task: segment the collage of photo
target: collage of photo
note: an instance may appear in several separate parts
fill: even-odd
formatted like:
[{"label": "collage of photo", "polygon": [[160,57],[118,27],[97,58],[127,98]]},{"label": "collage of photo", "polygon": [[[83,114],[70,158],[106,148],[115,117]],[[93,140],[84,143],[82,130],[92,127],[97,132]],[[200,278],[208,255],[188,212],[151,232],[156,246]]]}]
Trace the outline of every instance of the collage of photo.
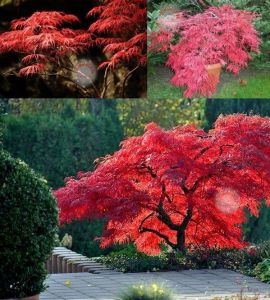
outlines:
[{"label": "collage of photo", "polygon": [[270,300],[270,0],[44,0],[0,0],[0,300],[241,300]]}]

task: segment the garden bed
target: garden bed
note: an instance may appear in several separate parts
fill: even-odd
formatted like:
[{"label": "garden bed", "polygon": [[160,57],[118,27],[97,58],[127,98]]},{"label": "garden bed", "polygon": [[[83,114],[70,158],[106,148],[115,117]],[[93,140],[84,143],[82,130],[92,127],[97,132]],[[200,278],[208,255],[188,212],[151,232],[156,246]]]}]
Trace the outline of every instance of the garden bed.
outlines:
[{"label": "garden bed", "polygon": [[270,259],[269,261],[270,242],[268,241],[243,250],[227,249],[220,250],[218,249],[195,249],[184,254],[169,251],[163,251],[160,255],[150,256],[137,252],[134,246],[130,245],[125,249],[117,252],[113,252],[106,256],[95,258],[96,261],[103,264],[112,269],[123,272],[146,272],[169,271],[195,270],[208,269],[207,270],[224,268],[225,269],[236,271],[245,275],[256,277],[263,282],[270,283]]}]

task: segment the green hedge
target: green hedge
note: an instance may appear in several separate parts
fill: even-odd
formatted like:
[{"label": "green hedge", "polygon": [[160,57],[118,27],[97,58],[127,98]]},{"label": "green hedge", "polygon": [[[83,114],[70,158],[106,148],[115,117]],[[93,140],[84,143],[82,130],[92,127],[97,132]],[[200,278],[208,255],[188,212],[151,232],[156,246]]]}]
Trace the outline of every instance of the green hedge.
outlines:
[{"label": "green hedge", "polygon": [[101,237],[103,229],[104,224],[104,220],[96,220],[92,221],[74,221],[71,223],[67,224],[61,228],[60,237],[61,241],[66,233],[72,236],[72,247],[73,251],[80,253],[89,257],[95,257],[108,254],[113,251],[118,251],[126,247],[126,245],[116,245],[106,248],[99,248],[100,241],[95,238]]},{"label": "green hedge", "polygon": [[6,152],[0,150],[0,246],[0,299],[20,298],[33,295],[38,294],[44,289],[44,281],[46,276],[45,263],[50,254],[53,247],[57,230],[58,214],[55,200],[47,183],[43,178],[33,172],[25,163],[18,159],[14,159]]},{"label": "green hedge", "polygon": [[[118,116],[113,104],[107,102],[102,105],[98,106],[98,110],[92,113],[87,110],[81,111],[77,111],[69,105],[60,110],[36,110],[30,113],[25,112],[19,115],[14,114],[21,109],[15,109],[13,114],[8,114],[10,109],[6,108],[7,114],[2,118],[3,130],[3,147],[10,152],[13,156],[21,158],[25,161],[35,170],[42,174],[53,188],[62,187],[64,178],[75,175],[78,170],[88,170],[92,168],[93,161],[98,157],[103,156],[116,150],[120,142],[123,138],[122,128],[118,119]],[[69,225],[63,227],[60,231],[60,238],[66,233],[71,234],[73,239],[73,250],[89,256],[95,256],[108,253],[99,248],[98,242],[92,239],[101,234],[102,226],[102,221],[91,222],[86,221],[82,222],[75,222]],[[36,102],[29,104],[29,112]]]},{"label": "green hedge", "polygon": [[51,112],[43,113],[25,113],[21,115],[7,115],[3,117],[4,127],[3,145],[5,149],[10,152],[13,156],[21,158],[25,161],[35,170],[41,173],[48,181],[53,188],[62,187],[64,178],[75,175],[78,170],[84,171],[91,169],[93,161],[98,157],[103,156],[116,150],[123,137],[122,129],[115,111],[111,108],[102,111],[99,115],[95,116],[89,113],[85,114],[75,113],[71,108],[67,107],[62,113],[55,113]]}]

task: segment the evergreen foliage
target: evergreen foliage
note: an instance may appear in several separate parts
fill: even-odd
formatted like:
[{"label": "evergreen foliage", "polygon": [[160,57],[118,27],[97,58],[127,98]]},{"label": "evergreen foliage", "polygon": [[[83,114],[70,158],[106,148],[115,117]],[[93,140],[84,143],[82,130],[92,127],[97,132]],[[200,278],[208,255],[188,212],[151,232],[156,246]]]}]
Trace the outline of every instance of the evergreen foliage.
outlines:
[{"label": "evergreen foliage", "polygon": [[28,163],[31,167],[45,176],[51,186],[55,188],[63,185],[63,178],[67,176],[73,176],[78,168],[87,169],[92,168],[93,161],[98,157],[103,156],[116,150],[123,136],[121,127],[115,109],[109,105],[95,115],[89,112],[84,114],[76,113],[72,107],[67,106],[59,113],[50,112],[50,111],[39,113],[24,113],[20,115],[9,114],[3,117],[4,127],[4,133],[3,140],[4,148],[10,152],[13,156],[21,158]]},{"label": "evergreen foliage", "polygon": [[50,254],[55,243],[55,235],[57,231],[58,213],[55,200],[49,187],[46,181],[32,170],[22,160],[14,159],[6,152],[0,149],[0,239],[1,243],[0,252],[0,299],[23,298],[38,294],[45,289],[44,282],[46,277],[45,264]]}]

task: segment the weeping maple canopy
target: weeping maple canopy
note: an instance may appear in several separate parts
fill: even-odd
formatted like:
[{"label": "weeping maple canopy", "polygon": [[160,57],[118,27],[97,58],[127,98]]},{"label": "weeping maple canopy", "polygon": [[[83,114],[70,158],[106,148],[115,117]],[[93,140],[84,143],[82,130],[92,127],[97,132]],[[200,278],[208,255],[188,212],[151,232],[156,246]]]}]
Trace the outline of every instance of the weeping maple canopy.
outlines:
[{"label": "weeping maple canopy", "polygon": [[[216,91],[216,87],[219,80],[207,72],[206,65],[219,64],[226,67],[227,71],[238,74],[241,69],[247,66],[248,62],[252,59],[252,53],[259,53],[260,40],[258,33],[253,25],[254,20],[258,17],[258,14],[248,11],[236,9],[229,5],[224,5],[220,7],[210,7],[203,12],[190,17],[184,13],[175,15],[175,22],[178,22],[178,26],[173,26],[169,29],[162,28],[150,36],[151,43],[149,49],[151,52],[160,52],[169,51],[168,58],[165,64],[173,70],[174,74],[170,81],[173,85],[186,88],[184,93],[185,97],[190,98],[196,94],[204,96],[212,96]],[[180,37],[176,44],[173,38],[176,34]]]},{"label": "weeping maple canopy", "polygon": [[91,43],[90,35],[85,33],[83,30],[75,30],[67,27],[68,25],[81,22],[76,16],[67,14],[60,12],[47,12],[37,12],[28,18],[23,18],[18,20],[14,20],[11,24],[11,31],[0,34],[0,53],[16,52],[24,55],[21,62],[25,66],[20,69],[19,74],[22,76],[26,76],[38,73],[45,73],[48,67],[47,63],[49,62],[59,66],[63,65],[61,61],[65,56],[85,50]]},{"label": "weeping maple canopy", "polygon": [[88,13],[88,17],[96,16],[97,20],[89,26],[89,31],[98,37],[96,42],[104,47],[103,49],[104,53],[110,53],[110,60],[103,62],[100,66],[100,68],[108,67],[113,68],[120,64],[126,64],[136,66],[141,66],[145,67],[147,63],[146,53],[147,43],[147,36],[146,32],[147,22],[147,4],[146,0],[103,0],[101,5],[94,8]]},{"label": "weeping maple canopy", "polygon": [[78,178],[67,178],[66,186],[54,192],[60,208],[60,223],[64,223],[76,219],[106,218],[107,222],[100,245],[105,247],[114,243],[134,242],[138,250],[150,254],[159,253],[161,243],[182,251],[193,246],[229,248],[243,248],[247,244],[243,241],[241,225],[245,220],[245,209],[249,210],[253,215],[258,216],[258,210],[264,198],[269,205],[270,195],[270,118],[238,114],[218,117],[213,130],[206,132],[193,126],[182,126],[165,131],[153,123],[148,124],[142,136],[129,138],[123,142],[119,151],[99,161],[95,171],[86,173],[78,172]]},{"label": "weeping maple canopy", "polygon": [[64,68],[65,64],[69,67],[66,61],[71,53],[86,53],[93,47],[100,47],[106,55],[106,59],[100,63],[99,68],[105,67],[109,67],[113,69],[122,65],[131,68],[145,67],[147,62],[146,55],[146,43],[147,41],[146,30],[147,13],[146,8],[146,0],[101,0],[99,4],[88,12],[88,17],[95,17],[94,22],[90,26],[88,30],[82,29],[76,30],[71,27],[74,23],[80,23],[80,21],[76,16],[55,11],[47,12],[49,11],[36,12],[30,17],[12,21],[10,31],[0,34],[0,54],[13,52],[23,54],[21,62],[25,66],[20,69],[19,75],[24,76],[45,73],[51,70],[50,64],[57,67]]}]

